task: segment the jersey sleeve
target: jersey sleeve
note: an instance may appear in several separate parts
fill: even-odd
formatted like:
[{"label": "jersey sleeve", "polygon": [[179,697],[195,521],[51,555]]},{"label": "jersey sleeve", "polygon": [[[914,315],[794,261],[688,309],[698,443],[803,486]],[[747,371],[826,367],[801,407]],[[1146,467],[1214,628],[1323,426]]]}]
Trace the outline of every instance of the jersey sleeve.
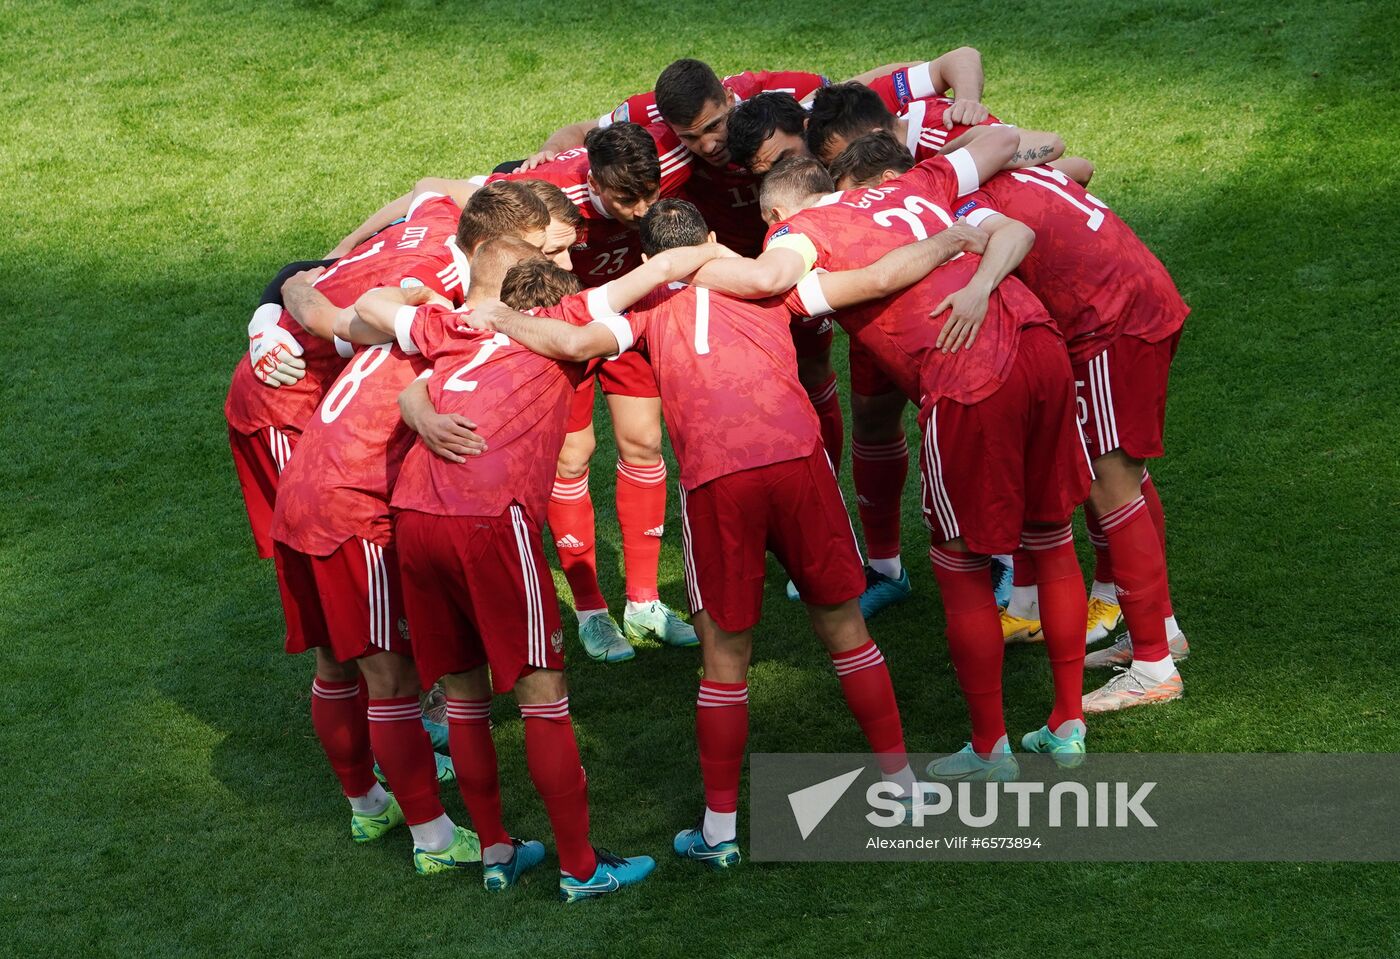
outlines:
[{"label": "jersey sleeve", "polygon": [[608,299],[608,283],[566,298],[559,306],[575,298],[583,302],[572,307],[572,317],[565,317],[568,321],[580,325],[590,323],[600,323],[612,333],[617,343],[617,350],[605,358],[614,359],[633,347],[645,332],[647,310],[638,308],[646,302],[646,297],[626,315],[621,314],[611,308]]},{"label": "jersey sleeve", "polygon": [[868,84],[869,88],[878,94],[887,109],[896,114],[902,113],[912,100],[936,96],[944,92],[934,89],[930,70],[932,61],[926,61],[914,66],[898,70],[888,75],[875,79]]},{"label": "jersey sleeve", "polygon": [[765,250],[778,249],[790,249],[802,256],[806,269],[805,275],[783,298],[783,304],[793,315],[805,317],[819,317],[832,312],[821,292],[818,274],[825,271],[824,266],[827,256],[826,246],[820,234],[804,228],[796,228],[791,224],[779,224],[768,237],[765,244]]},{"label": "jersey sleeve", "polygon": [[981,189],[964,197],[960,206],[956,208],[954,216],[958,218],[966,218],[968,225],[975,227],[979,226],[989,218],[999,214],[994,197],[985,189]]},{"label": "jersey sleeve", "polygon": [[659,121],[646,126],[655,143],[660,163],[660,197],[669,197],[678,195],[690,178],[693,155],[683,144],[669,126]]},{"label": "jersey sleeve", "polygon": [[798,101],[803,101],[821,88],[829,85],[829,79],[823,75],[799,71],[772,71],[755,74],[754,78],[758,92],[788,92]]},{"label": "jersey sleeve", "polygon": [[646,125],[660,121],[660,114],[656,107],[654,92],[651,91],[630,96],[610,112],[598,118],[598,128],[606,128],[615,123],[630,122]]},{"label": "jersey sleeve", "polygon": [[943,156],[938,156],[922,161],[900,178],[914,189],[948,209],[956,209],[960,198],[978,190],[981,186],[975,162],[964,148]]},{"label": "jersey sleeve", "polygon": [[455,325],[459,312],[437,304],[426,304],[418,307],[406,305],[397,310],[394,323],[396,343],[405,354],[412,355],[420,353],[430,361],[434,360],[441,352],[451,330]]}]

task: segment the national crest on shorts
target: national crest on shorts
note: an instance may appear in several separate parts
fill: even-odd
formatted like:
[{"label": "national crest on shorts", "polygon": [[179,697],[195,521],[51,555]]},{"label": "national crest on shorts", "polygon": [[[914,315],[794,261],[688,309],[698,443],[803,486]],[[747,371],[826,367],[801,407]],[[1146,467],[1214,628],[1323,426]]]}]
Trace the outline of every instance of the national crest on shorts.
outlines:
[{"label": "national crest on shorts", "polygon": [[397,629],[401,639],[405,642],[409,642],[409,630],[408,623],[405,617],[399,617],[397,621]]},{"label": "national crest on shorts", "polygon": [[562,653],[564,642],[564,636],[562,627],[555,630],[552,634],[550,638],[551,647],[556,654]]}]

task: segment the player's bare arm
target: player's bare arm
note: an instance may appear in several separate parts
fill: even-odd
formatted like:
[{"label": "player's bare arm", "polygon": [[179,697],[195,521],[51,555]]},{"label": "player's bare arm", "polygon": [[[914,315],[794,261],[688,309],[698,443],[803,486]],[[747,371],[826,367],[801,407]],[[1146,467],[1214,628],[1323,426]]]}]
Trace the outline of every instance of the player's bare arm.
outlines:
[{"label": "player's bare arm", "polygon": [[940,152],[946,155],[958,149],[967,148],[989,136],[1004,136],[1007,130],[1015,134],[1015,148],[1002,168],[1009,169],[1048,163],[1057,159],[1064,153],[1065,143],[1058,134],[1047,131],[1026,130],[1012,127],[978,126],[949,142]]},{"label": "player's bare arm", "polygon": [[696,273],[694,283],[723,293],[746,299],[759,299],[788,292],[806,273],[808,266],[802,255],[791,248],[773,248],[765,251],[757,258],[730,257],[709,262]]},{"label": "player's bare arm", "polygon": [[706,264],[722,258],[736,258],[735,254],[726,247],[712,240],[708,243],[689,247],[679,247],[663,251],[645,260],[643,264],[618,279],[610,281],[601,288],[606,291],[607,305],[614,312],[621,313],[659,286],[690,277]]},{"label": "player's bare arm", "polygon": [[936,316],[950,310],[949,316],[938,338],[937,344],[944,353],[955,353],[964,346],[971,347],[984,320],[990,295],[1006,276],[1020,264],[1035,242],[1035,233],[1023,223],[1000,214],[993,213],[979,219],[978,226],[989,236],[978,269],[965,287],[945,298],[929,315]]},{"label": "player's bare arm", "polygon": [[598,126],[598,119],[573,123],[557,129],[545,141],[537,152],[526,158],[514,172],[527,172],[544,163],[554,160],[560,154],[583,146],[587,134]]},{"label": "player's bare arm", "polygon": [[467,179],[456,179],[428,177],[419,180],[411,191],[387,203],[349,234],[327,254],[327,258],[337,258],[345,255],[365,240],[407,215],[414,201],[423,193],[436,193],[449,196],[460,206],[465,204],[472,194],[480,187],[480,183]]},{"label": "player's bare arm", "polygon": [[400,393],[398,401],[401,416],[405,424],[419,436],[430,451],[442,458],[455,463],[465,462],[465,457],[480,455],[488,449],[485,440],[475,433],[476,424],[460,414],[441,414],[433,406],[427,389],[427,376],[417,379]]},{"label": "player's bare arm", "polygon": [[556,360],[581,362],[596,358],[616,355],[619,351],[619,338],[601,321],[578,326],[559,320],[518,313],[499,301],[491,300],[479,305],[466,320],[469,326],[499,332],[536,353]]},{"label": "player's bare arm", "polygon": [[383,287],[370,290],[360,297],[351,311],[343,315],[335,330],[335,335],[348,342],[363,345],[373,345],[395,341],[395,321],[399,310],[405,306],[419,306],[431,303],[451,307],[451,303],[427,287],[417,287],[409,289]]},{"label": "player's bare arm", "polygon": [[1094,164],[1085,158],[1076,156],[1061,157],[1046,164],[1046,165],[1067,175],[1081,186],[1087,187],[1095,172]]},{"label": "player's bare arm", "polygon": [[335,325],[348,311],[335,306],[312,284],[325,271],[321,268],[296,273],[284,282],[282,289],[284,307],[307,332],[322,339],[331,340],[335,334]]},{"label": "player's bare arm", "polygon": [[864,268],[852,270],[813,274],[803,281],[819,285],[823,299],[832,312],[869,301],[892,295],[919,281],[930,272],[960,253],[983,253],[989,238],[986,233],[961,221],[931,237],[894,249]]}]

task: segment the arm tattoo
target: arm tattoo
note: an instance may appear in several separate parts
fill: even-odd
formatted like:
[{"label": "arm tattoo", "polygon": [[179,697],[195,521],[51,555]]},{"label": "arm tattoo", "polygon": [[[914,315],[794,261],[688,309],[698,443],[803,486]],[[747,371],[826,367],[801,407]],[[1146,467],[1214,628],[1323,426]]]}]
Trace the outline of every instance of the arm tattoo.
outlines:
[{"label": "arm tattoo", "polygon": [[1051,147],[1047,145],[1022,151],[1020,150],[1013,154],[1012,161],[1017,163],[1029,161],[1033,163],[1041,160],[1050,155],[1052,151]]}]

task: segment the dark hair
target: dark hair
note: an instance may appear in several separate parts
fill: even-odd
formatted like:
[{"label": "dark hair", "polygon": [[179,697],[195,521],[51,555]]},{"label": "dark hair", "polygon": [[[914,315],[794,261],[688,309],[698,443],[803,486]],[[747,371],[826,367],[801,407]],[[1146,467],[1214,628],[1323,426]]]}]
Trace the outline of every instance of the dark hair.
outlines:
[{"label": "dark hair", "polygon": [[825,167],[813,156],[795,156],[786,158],[775,165],[763,179],[760,192],[760,209],[765,213],[779,205],[794,206],[799,202],[815,194],[833,193],[835,186]]},{"label": "dark hair", "polygon": [[727,142],[732,162],[747,167],[760,146],[777,131],[799,136],[803,134],[807,119],[806,111],[791,94],[783,92],[763,92],[737,105],[728,117]]},{"label": "dark hair", "polygon": [[719,78],[708,65],[698,60],[686,58],[675,61],[663,70],[656,82],[654,94],[657,110],[666,122],[680,126],[689,125],[703,110],[707,103],[728,104],[728,95]]},{"label": "dark hair", "polygon": [[661,179],[660,164],[655,140],[645,128],[635,123],[623,122],[590,131],[585,139],[591,173],[600,187],[634,199],[648,197],[659,189]]},{"label": "dark hair", "polygon": [[675,198],[665,198],[652,205],[639,224],[640,236],[643,250],[649,257],[672,248],[697,245],[707,242],[709,229],[700,211],[690,202]]},{"label": "dark hair", "polygon": [[812,102],[806,133],[808,147],[814,155],[827,162],[833,139],[849,141],[876,130],[894,130],[896,118],[887,108],[879,95],[865,85],[852,81],[818,89]]},{"label": "dark hair", "polygon": [[851,141],[844,151],[832,161],[829,170],[832,180],[839,184],[843,179],[850,178],[857,185],[865,185],[878,178],[885,171],[889,169],[901,174],[914,167],[914,160],[906,148],[889,132],[879,131],[867,134]]},{"label": "dark hair", "polygon": [[522,183],[544,202],[551,218],[579,230],[583,228],[585,221],[583,214],[558,185],[539,179],[523,179],[517,182]]},{"label": "dark hair", "polygon": [[504,236],[487,240],[478,247],[473,257],[471,275],[471,287],[479,293],[499,295],[498,290],[509,270],[520,263],[540,261],[548,262],[538,248],[515,236]]},{"label": "dark hair", "polygon": [[526,233],[547,229],[550,219],[550,213],[545,203],[528,187],[517,181],[499,181],[485,185],[469,198],[460,217],[456,237],[459,248],[468,255],[473,254],[477,247],[488,240],[504,236],[522,236]]},{"label": "dark hair", "polygon": [[546,259],[530,259],[521,262],[509,269],[502,280],[499,299],[514,310],[526,310],[536,307],[553,306],[566,296],[579,292],[583,285],[577,276]]}]

